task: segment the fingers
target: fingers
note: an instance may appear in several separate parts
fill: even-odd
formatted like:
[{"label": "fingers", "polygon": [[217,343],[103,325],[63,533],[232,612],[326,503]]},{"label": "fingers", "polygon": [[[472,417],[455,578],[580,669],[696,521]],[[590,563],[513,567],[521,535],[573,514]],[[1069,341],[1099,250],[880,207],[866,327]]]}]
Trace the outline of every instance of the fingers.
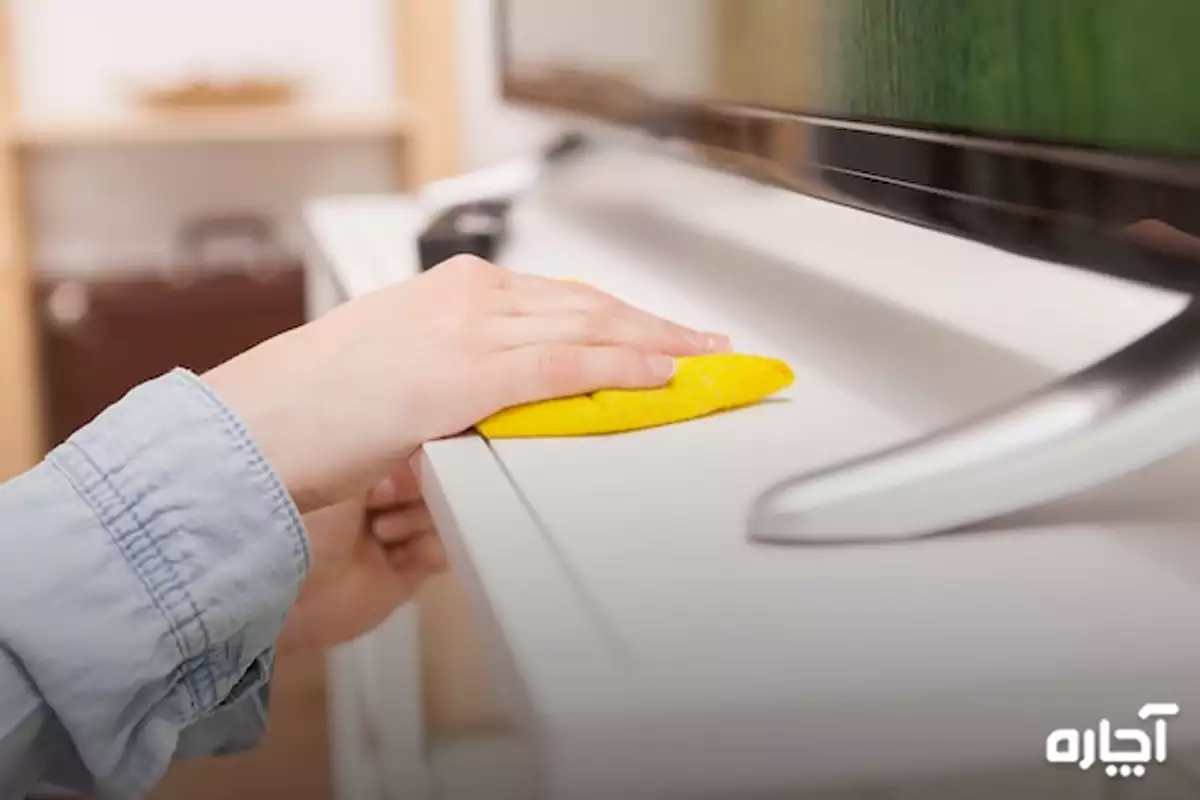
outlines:
[{"label": "fingers", "polygon": [[382,543],[386,545],[398,544],[413,540],[422,535],[436,531],[435,526],[427,507],[422,504],[414,504],[389,512],[378,514],[371,519],[371,532]]},{"label": "fingers", "polygon": [[398,572],[417,572],[424,575],[438,574],[446,571],[449,566],[448,556],[439,537],[434,534],[426,534],[406,545],[388,548],[387,555],[390,566]]},{"label": "fingers", "polygon": [[549,344],[626,347],[676,356],[700,355],[729,349],[728,340],[717,335],[694,332],[641,312],[618,311],[549,313],[543,315],[500,317],[493,324],[497,343],[502,350]]},{"label": "fingers", "polygon": [[502,408],[556,398],[585,394],[604,389],[644,389],[660,387],[668,383],[674,374],[675,365],[673,357],[622,347],[593,347],[554,344],[521,348],[498,354],[492,363],[493,377]]},{"label": "fingers", "polygon": [[394,570],[407,575],[420,577],[445,571],[448,567],[448,559],[429,511],[423,503],[414,503],[397,510],[377,514],[370,519],[370,532],[382,547],[390,567]]},{"label": "fingers", "polygon": [[585,285],[514,273],[508,280],[503,306],[507,313],[497,321],[497,333],[502,347],[513,348],[537,344],[565,344],[627,346],[679,356],[697,355],[728,350],[729,342],[725,336],[693,330],[648,313]]},{"label": "fingers", "polygon": [[369,491],[366,500],[366,506],[369,511],[379,511],[402,506],[410,503],[414,503],[420,500],[420,493],[419,486],[415,472],[407,463]]},{"label": "fingers", "polygon": [[426,534],[412,543],[381,549],[383,565],[388,574],[387,579],[375,587],[383,598],[389,598],[388,608],[396,608],[412,600],[419,592],[426,581],[436,575],[446,572],[449,567],[448,559],[439,539],[435,534]]},{"label": "fingers", "polygon": [[424,273],[415,280],[436,281],[466,282],[484,286],[500,287],[506,285],[514,274],[510,271],[478,257],[467,254],[458,254],[439,264],[437,268]]}]

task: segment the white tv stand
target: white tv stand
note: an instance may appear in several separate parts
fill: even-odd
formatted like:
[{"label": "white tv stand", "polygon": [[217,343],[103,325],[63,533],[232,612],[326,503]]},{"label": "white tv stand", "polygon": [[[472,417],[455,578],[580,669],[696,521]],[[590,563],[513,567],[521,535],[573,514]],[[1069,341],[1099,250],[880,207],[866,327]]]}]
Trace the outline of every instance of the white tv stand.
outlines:
[{"label": "white tv stand", "polygon": [[[1168,764],[1149,767],[1157,798],[1195,797],[1200,764],[1200,577],[1200,458],[1190,451],[1120,481],[957,534],[886,545],[774,546],[753,540],[746,520],[763,490],[780,481],[895,446],[1048,384],[1119,350],[1179,313],[1187,298],[1036,261],[669,160],[607,152],[573,166],[516,208],[506,266],[584,280],[681,322],[731,333],[739,349],[784,357],[797,369],[796,385],[779,400],[731,414],[635,434],[579,440],[487,442],[473,435],[431,444],[423,452],[426,497],[493,644],[497,669],[543,797],[720,797],[777,791],[843,798],[1108,798],[1115,784],[1101,772],[1043,765],[1044,739],[1056,728],[1131,725],[1144,702],[1178,702]],[[411,197],[333,199],[314,204],[309,213],[315,253],[351,297],[414,274],[414,237],[429,213]],[[382,754],[404,764],[421,761],[412,719],[395,710],[373,722],[418,750]],[[417,645],[401,616],[380,633],[392,653]],[[1094,467],[1093,454],[1079,449],[1061,468]],[[935,492],[927,503],[962,502]]]}]

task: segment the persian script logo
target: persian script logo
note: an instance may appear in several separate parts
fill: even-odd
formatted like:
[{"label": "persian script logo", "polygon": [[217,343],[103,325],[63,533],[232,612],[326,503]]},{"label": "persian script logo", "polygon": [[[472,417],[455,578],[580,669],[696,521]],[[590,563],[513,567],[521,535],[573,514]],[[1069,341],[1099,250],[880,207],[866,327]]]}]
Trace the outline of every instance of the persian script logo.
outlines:
[{"label": "persian script logo", "polygon": [[[1153,739],[1149,733],[1137,728],[1125,728],[1114,731],[1108,719],[1099,721],[1098,730],[1059,729],[1051,733],[1046,739],[1046,758],[1049,763],[1074,764],[1086,772],[1097,763],[1105,764],[1105,772],[1109,777],[1140,778],[1146,774],[1146,764],[1153,762],[1164,763],[1167,756],[1167,719],[1180,713],[1179,705],[1172,703],[1148,703],[1141,708],[1137,716],[1144,722],[1155,719]],[[1123,745],[1117,750],[1116,742],[1134,744],[1136,748]]]}]

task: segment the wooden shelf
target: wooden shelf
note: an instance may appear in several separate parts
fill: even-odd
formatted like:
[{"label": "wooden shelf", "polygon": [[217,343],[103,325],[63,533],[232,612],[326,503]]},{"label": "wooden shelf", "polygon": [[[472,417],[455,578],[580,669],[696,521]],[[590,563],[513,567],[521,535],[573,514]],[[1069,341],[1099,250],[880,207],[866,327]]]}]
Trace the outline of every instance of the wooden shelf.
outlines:
[{"label": "wooden shelf", "polygon": [[385,139],[408,135],[413,118],[404,110],[381,112],[326,112],[288,108],[203,110],[172,112],[136,112],[108,119],[68,119],[24,120],[12,125],[7,132],[8,140],[26,149],[172,143],[184,144]]}]

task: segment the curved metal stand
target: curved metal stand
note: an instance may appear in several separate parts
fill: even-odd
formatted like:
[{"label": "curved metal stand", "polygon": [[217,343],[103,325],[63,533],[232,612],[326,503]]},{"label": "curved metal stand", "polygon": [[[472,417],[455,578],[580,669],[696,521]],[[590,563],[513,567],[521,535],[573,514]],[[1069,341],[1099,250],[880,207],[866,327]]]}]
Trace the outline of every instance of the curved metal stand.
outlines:
[{"label": "curved metal stand", "polygon": [[1179,314],[1119,352],[1016,403],[910,443],[778,484],[759,497],[750,516],[750,537],[755,540],[785,543],[842,543],[906,539],[948,531],[1064,497],[1140,469],[1200,442],[1200,305],[1195,300]]}]

